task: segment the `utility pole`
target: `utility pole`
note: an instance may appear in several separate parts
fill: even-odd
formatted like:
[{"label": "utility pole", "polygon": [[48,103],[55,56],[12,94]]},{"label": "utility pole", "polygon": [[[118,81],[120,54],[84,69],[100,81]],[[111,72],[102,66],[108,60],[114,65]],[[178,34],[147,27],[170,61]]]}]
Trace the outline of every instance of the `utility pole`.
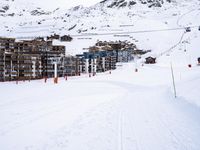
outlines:
[{"label": "utility pole", "polygon": [[58,68],[57,61],[55,61],[54,64],[54,83],[57,84],[58,82],[58,75],[57,70],[58,72],[57,66]]},{"label": "utility pole", "polygon": [[171,63],[171,71],[173,83],[174,95],[176,99],[177,97],[176,89],[175,82],[175,81],[173,69],[172,62]]},{"label": "utility pole", "polygon": [[58,57],[54,57],[56,58],[51,58],[51,64],[55,65],[54,66],[54,83],[57,84],[58,82],[58,63],[60,63],[60,58]]}]

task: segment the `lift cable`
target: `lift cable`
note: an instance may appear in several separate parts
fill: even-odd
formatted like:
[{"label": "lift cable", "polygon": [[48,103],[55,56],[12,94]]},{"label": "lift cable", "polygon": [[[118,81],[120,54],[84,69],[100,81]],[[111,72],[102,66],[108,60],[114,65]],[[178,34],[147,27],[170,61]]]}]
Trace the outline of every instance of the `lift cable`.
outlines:
[{"label": "lift cable", "polygon": [[188,27],[185,27],[187,28],[183,27],[175,28],[161,29],[149,30],[133,31],[120,32],[116,32],[100,33],[88,33],[77,35],[71,35],[69,36],[75,37],[90,36],[97,36],[106,35],[110,35],[125,34],[132,34],[136,33],[134,34],[141,33],[146,33],[159,32],[170,31],[185,30],[189,28],[191,29],[192,28],[197,28],[200,26],[192,26]]},{"label": "lift cable", "polygon": [[181,37],[179,41],[177,43],[167,50],[161,53],[160,56],[157,56],[157,58],[173,50],[175,48],[180,44],[181,44],[182,41],[186,33],[187,32],[184,32]]},{"label": "lift cable", "polygon": [[[132,34],[147,33],[162,32],[169,31],[173,31],[184,30],[184,31],[188,29],[197,28],[200,30],[200,26],[198,25],[195,26],[182,27],[174,28],[159,29],[151,30],[146,30],[132,31],[116,32],[99,33],[91,33],[79,34],[69,35],[72,37],[79,37],[94,36],[110,35],[120,35],[125,34],[129,35]],[[18,39],[26,39],[37,38],[34,36],[31,36],[27,37],[15,37]],[[45,38],[47,37],[45,36],[39,36]]]}]

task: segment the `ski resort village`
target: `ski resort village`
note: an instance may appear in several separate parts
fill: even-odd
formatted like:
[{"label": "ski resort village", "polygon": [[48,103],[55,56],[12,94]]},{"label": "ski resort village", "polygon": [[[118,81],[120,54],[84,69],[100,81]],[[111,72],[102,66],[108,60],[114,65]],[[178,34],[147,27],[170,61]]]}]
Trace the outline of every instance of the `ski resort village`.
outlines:
[{"label": "ski resort village", "polygon": [[75,0],[59,0],[55,1],[47,0],[40,1],[14,0],[0,0],[0,150],[200,150],[200,0],[194,0]]}]

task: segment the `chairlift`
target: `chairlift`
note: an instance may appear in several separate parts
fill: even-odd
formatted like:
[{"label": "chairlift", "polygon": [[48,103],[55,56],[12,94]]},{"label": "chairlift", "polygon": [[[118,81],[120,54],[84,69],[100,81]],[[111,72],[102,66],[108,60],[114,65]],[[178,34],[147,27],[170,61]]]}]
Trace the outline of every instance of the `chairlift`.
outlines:
[{"label": "chairlift", "polygon": [[191,32],[191,28],[189,27],[187,27],[185,28],[186,32]]}]

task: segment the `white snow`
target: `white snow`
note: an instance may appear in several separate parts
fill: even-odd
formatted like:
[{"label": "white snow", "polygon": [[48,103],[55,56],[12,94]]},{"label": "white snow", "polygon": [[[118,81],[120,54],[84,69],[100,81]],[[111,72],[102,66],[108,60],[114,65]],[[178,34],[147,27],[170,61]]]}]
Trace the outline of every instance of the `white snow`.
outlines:
[{"label": "white snow", "polygon": [[[65,42],[53,41],[57,45],[66,45],[66,54],[74,55],[84,52],[83,48],[87,48],[95,44],[96,40],[127,40],[136,44],[139,49],[151,50],[153,51],[134,62],[118,64],[118,68],[110,74],[107,71],[89,79],[89,74],[83,74],[79,77],[69,77],[67,81],[61,78],[59,80],[59,84],[53,85],[53,79],[49,79],[47,83],[42,80],[27,82],[20,82],[17,86],[15,82],[0,83],[0,149],[5,150],[98,150],[104,149],[109,150],[198,150],[200,149],[200,77],[200,67],[197,63],[197,58],[200,57],[199,43],[200,37],[200,31],[198,30],[200,9],[199,11],[199,1],[190,1],[182,0],[181,3],[166,4],[161,8],[148,8],[142,5],[130,10],[125,8],[120,10],[116,9],[101,9],[99,4],[89,8],[81,8],[77,11],[70,10],[71,17],[65,17],[66,25],[62,19],[64,10],[60,10],[55,13],[48,16],[38,16],[30,17],[29,13],[24,16],[13,18],[0,16],[2,20],[0,23],[2,34],[18,37],[23,36],[31,36],[49,34],[52,30],[62,34],[73,34],[75,39],[71,42]],[[185,33],[184,29],[158,32],[130,33],[128,37],[115,37],[112,35],[102,35],[103,33],[120,32],[127,32],[166,29],[185,27],[187,26],[195,26],[190,33]],[[157,56],[157,63],[153,65],[142,65],[144,61],[145,57],[150,55]],[[177,94],[177,98],[174,97],[170,64],[172,64],[175,78],[175,82]],[[77,32],[78,29],[89,29],[84,33],[95,33],[101,35],[85,36],[81,36]],[[7,33],[3,27],[5,24],[13,28],[13,32]],[[37,25],[36,21],[44,19],[46,19],[41,26]],[[68,31],[68,28],[76,24],[77,26],[73,31]],[[90,30],[91,27],[97,27],[97,30]],[[188,68],[188,64],[192,64],[192,68]],[[135,67],[139,69],[135,73]],[[57,16],[59,19],[52,19]],[[18,26],[21,23],[25,25]],[[131,17],[126,14],[132,15]]]},{"label": "white snow", "polygon": [[[168,149],[172,150],[177,149],[183,149],[198,150],[200,146],[199,140],[200,136],[200,123],[199,114],[200,116],[199,85],[199,79],[197,79],[200,72],[200,67],[195,67],[189,70],[187,66],[175,69],[178,98],[176,100],[173,95],[172,81],[170,71],[170,67],[165,67],[158,65],[151,65],[139,66],[139,73],[134,72],[135,66],[133,61],[120,67],[111,74],[107,72],[91,78],[86,75],[68,78],[68,82],[61,78],[58,85],[54,85],[52,78],[45,84],[43,80],[27,82],[22,82],[17,85],[13,82],[0,84],[1,91],[0,114],[0,148],[6,150],[27,150],[25,149],[38,150],[85,149],[85,150],[94,149],[122,149],[143,149],[141,150],[154,149],[159,150]],[[179,78],[180,70],[184,74]]]}]

